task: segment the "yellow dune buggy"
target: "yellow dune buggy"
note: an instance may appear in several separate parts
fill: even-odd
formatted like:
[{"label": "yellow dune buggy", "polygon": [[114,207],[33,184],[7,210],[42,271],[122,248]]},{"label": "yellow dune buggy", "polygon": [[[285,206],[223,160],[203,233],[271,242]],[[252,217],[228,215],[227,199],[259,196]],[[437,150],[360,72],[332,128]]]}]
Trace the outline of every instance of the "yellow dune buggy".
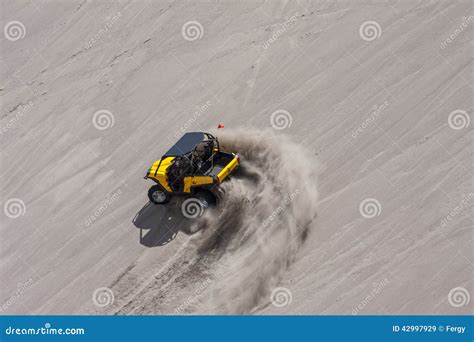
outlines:
[{"label": "yellow dune buggy", "polygon": [[198,132],[191,132],[186,134],[159,159],[154,162],[144,178],[153,180],[157,183],[149,189],[148,194],[149,200],[155,204],[164,204],[169,202],[172,196],[177,195],[191,196],[197,198],[206,205],[215,204],[221,197],[219,186],[241,163],[238,154],[222,152],[217,138],[208,133]]}]

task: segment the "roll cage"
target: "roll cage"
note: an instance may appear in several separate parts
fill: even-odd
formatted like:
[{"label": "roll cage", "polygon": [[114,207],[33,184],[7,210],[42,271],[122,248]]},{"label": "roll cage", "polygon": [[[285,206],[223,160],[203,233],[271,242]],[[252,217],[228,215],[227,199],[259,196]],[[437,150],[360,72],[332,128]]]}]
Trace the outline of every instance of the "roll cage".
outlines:
[{"label": "roll cage", "polygon": [[214,154],[220,151],[218,139],[209,133],[201,132],[191,132],[187,133],[166,152],[162,157],[155,172],[155,176],[159,169],[163,160],[167,157],[185,158],[189,161],[191,166],[194,165],[194,160],[196,149],[200,144],[205,143],[213,143],[210,154],[208,153],[209,157],[204,162],[212,161]]}]

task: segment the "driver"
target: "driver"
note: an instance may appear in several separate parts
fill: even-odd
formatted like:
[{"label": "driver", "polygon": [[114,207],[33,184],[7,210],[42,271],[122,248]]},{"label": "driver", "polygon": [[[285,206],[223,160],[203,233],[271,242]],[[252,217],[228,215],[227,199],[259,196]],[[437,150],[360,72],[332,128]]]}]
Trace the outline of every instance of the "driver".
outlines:
[{"label": "driver", "polygon": [[179,191],[183,185],[183,180],[185,175],[189,173],[190,165],[190,161],[186,158],[181,157],[177,157],[174,161],[170,168],[168,173],[169,181],[171,186],[175,191]]}]

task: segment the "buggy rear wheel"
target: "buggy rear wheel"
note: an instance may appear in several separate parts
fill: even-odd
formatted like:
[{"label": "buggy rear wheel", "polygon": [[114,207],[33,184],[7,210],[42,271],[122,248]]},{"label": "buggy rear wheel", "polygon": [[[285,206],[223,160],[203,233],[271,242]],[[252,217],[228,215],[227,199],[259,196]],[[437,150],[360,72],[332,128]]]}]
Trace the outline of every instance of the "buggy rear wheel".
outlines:
[{"label": "buggy rear wheel", "polygon": [[216,196],[211,192],[209,191],[203,190],[196,192],[196,198],[203,204],[204,208],[206,208],[210,206],[215,206],[217,202]]},{"label": "buggy rear wheel", "polygon": [[158,185],[154,185],[149,189],[148,194],[149,199],[152,203],[157,204],[165,204],[169,202],[171,197],[170,196],[166,191],[164,191],[162,187]]}]

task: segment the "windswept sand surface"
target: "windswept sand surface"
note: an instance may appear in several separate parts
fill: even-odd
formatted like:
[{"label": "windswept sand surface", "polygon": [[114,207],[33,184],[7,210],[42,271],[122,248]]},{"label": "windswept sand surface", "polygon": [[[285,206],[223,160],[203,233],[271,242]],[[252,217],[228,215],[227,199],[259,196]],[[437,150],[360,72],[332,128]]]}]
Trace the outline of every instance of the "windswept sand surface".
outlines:
[{"label": "windswept sand surface", "polygon": [[[343,2],[319,1],[171,2],[155,1],[2,1],[0,15],[3,32],[0,41],[1,73],[1,177],[0,314],[229,314],[473,314],[474,290],[472,207],[474,200],[472,177],[473,43],[474,16],[472,1],[349,1]],[[146,170],[187,130],[216,132],[225,146],[242,154],[243,172],[224,185],[227,195],[220,207],[196,221],[183,218],[177,200],[164,207],[149,204],[146,193],[152,182],[143,180]]]}]

